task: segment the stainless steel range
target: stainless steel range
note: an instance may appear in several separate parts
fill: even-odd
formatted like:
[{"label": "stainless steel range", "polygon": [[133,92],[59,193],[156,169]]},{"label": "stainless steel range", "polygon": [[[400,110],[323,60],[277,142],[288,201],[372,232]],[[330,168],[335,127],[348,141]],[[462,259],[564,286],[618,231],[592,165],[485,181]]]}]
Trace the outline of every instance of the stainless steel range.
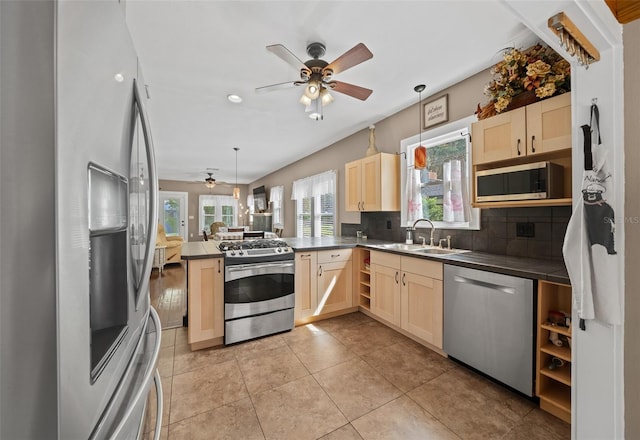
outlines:
[{"label": "stainless steel range", "polygon": [[219,244],[219,249],[224,253],[225,269],[224,295],[225,303],[225,333],[224,340],[226,345],[280,332],[291,330],[294,325],[294,251],[282,240],[257,239],[244,241],[224,241]]}]

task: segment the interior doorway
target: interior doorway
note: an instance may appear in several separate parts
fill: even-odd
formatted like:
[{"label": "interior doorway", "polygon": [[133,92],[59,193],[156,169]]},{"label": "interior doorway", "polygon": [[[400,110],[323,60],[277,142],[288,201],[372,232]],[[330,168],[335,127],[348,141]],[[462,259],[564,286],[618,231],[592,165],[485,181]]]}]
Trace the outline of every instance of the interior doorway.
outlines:
[{"label": "interior doorway", "polygon": [[159,223],[163,225],[167,236],[181,236],[186,243],[188,241],[187,232],[187,216],[188,196],[188,192],[163,191],[159,191],[158,218]]}]

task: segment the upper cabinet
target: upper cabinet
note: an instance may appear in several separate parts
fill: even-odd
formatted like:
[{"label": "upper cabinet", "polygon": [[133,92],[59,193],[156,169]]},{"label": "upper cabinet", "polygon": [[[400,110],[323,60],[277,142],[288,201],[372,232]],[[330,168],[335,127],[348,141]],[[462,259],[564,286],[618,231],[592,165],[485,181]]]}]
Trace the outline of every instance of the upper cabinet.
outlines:
[{"label": "upper cabinet", "polygon": [[526,145],[527,155],[534,155],[566,149],[570,149],[572,141],[571,96],[570,92],[526,106],[526,126],[527,138]]},{"label": "upper cabinet", "polygon": [[[472,181],[474,198],[473,206],[481,208],[571,205],[572,177],[572,164],[571,157],[572,137],[571,92],[560,95],[530,104],[477,122],[472,125],[472,167],[473,177]],[[559,172],[554,173],[562,178],[554,179],[554,188],[549,188],[549,198],[541,198],[523,197],[524,200],[514,200],[478,201],[477,175],[492,175],[492,171],[501,168],[517,166],[513,169],[529,166],[539,162],[551,162]]]},{"label": "upper cabinet", "polygon": [[478,121],[472,125],[473,165],[521,158],[571,148],[571,93],[566,93],[561,95],[531,104],[493,117]]},{"label": "upper cabinet", "polygon": [[399,190],[400,180],[400,162],[398,154],[380,153],[345,164],[345,211],[400,211],[400,194]]},{"label": "upper cabinet", "polygon": [[525,155],[526,129],[526,111],[525,106],[521,108],[478,121],[472,124],[472,153],[473,164],[485,163],[505,160]]}]

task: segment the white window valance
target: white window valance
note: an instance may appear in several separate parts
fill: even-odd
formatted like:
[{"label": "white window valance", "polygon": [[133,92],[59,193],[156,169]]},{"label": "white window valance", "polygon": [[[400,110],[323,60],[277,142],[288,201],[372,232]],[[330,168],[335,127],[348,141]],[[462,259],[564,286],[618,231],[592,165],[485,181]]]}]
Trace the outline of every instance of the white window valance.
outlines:
[{"label": "white window valance", "polygon": [[278,202],[283,200],[284,198],[284,186],[275,186],[270,189],[270,193],[269,198],[270,202]]},{"label": "white window valance", "polygon": [[317,197],[324,194],[335,193],[336,183],[336,170],[332,170],[297,180],[293,182],[292,193],[291,200],[300,200],[312,197]]},{"label": "white window valance", "polygon": [[236,206],[238,202],[231,195],[227,196],[228,195],[200,195],[200,200],[201,204],[211,204],[209,202],[217,202],[221,205]]}]

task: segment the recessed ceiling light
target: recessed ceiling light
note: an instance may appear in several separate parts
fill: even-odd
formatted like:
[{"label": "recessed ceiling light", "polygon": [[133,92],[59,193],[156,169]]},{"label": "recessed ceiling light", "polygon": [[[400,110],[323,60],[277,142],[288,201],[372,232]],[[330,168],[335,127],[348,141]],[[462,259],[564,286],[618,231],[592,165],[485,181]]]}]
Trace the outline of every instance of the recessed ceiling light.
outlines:
[{"label": "recessed ceiling light", "polygon": [[228,100],[233,103],[241,103],[243,99],[238,95],[236,94],[230,94],[226,96]]}]

